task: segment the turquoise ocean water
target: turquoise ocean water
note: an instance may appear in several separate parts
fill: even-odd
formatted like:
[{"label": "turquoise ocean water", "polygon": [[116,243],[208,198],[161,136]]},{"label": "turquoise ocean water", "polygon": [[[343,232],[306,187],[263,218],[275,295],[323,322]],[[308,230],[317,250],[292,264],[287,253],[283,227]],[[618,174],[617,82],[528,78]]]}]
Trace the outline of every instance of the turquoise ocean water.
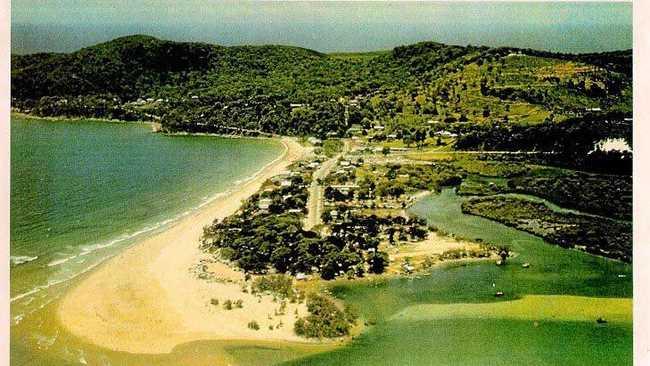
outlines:
[{"label": "turquoise ocean water", "polygon": [[[141,237],[155,232],[242,182],[281,155],[283,148],[276,140],[232,139],[204,136],[168,136],[152,133],[149,125],[87,121],[51,121],[11,117],[11,208],[10,212],[11,296],[12,329],[27,320],[30,324],[30,334],[39,334],[33,328],[39,318],[46,317],[42,310],[57,299],[76,278]],[[29,347],[30,339],[12,338],[13,347]],[[11,355],[20,357],[21,351]]]}]

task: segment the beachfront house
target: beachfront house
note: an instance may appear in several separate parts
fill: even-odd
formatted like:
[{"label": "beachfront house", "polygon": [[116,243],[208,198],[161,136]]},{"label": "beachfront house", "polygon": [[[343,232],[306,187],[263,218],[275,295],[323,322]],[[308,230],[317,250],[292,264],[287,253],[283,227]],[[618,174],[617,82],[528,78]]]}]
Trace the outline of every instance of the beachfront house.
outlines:
[{"label": "beachfront house", "polygon": [[272,199],[268,198],[261,198],[258,203],[258,207],[260,210],[267,211],[272,203]]},{"label": "beachfront house", "polygon": [[284,180],[286,180],[291,177],[291,176],[290,172],[286,172],[286,171],[282,173],[277,175],[272,178],[271,179],[272,182],[277,184]]}]

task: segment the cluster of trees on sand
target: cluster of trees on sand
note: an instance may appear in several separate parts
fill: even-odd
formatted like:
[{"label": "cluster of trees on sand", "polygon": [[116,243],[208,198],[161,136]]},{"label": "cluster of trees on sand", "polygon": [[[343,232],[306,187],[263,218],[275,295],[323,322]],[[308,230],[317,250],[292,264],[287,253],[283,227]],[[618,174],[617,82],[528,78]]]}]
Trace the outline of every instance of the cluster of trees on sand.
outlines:
[{"label": "cluster of trees on sand", "polygon": [[311,293],[307,298],[306,304],[310,314],[297,320],[294,325],[294,330],[297,335],[309,338],[332,338],[344,336],[349,334],[351,326],[356,322],[357,314],[347,305],[343,311],[336,306],[334,302],[325,296],[315,293]]},{"label": "cluster of trees on sand", "polygon": [[206,229],[204,239],[204,246],[211,249],[218,249],[221,257],[233,262],[239,267],[248,272],[260,274],[268,273],[271,269],[280,273],[319,273],[323,279],[332,279],[340,275],[363,276],[365,272],[381,273],[387,264],[388,257],[377,249],[378,240],[371,238],[364,242],[353,242],[350,237],[340,237],[335,235],[320,237],[316,232],[303,230],[301,218],[295,214],[283,214],[281,215],[261,215],[251,218],[236,215]]}]

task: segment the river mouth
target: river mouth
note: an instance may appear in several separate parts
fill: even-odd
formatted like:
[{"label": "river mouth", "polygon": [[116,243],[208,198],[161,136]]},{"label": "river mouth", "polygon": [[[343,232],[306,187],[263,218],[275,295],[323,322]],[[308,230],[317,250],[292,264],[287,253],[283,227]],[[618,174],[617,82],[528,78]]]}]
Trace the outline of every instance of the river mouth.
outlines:
[{"label": "river mouth", "polygon": [[[480,217],[462,214],[461,204],[466,197],[457,195],[454,188],[444,188],[441,193],[423,197],[409,209],[410,213],[427,219],[428,223],[451,235],[511,247],[518,255],[509,259],[505,266],[496,266],[493,261],[437,266],[428,273],[412,278],[398,278],[362,281],[342,281],[332,285],[332,293],[361,310],[361,317],[371,326],[353,342],[336,351],[308,357],[306,363],[324,365],[390,363],[415,364],[519,364],[523,362],[541,365],[569,364],[632,365],[632,266],[621,262],[559,247],[530,234]],[[610,323],[604,326],[595,322],[598,317],[610,319]],[[606,347],[597,346],[604,336],[609,340]],[[502,297],[494,297],[497,291],[505,293]],[[430,360],[435,353],[435,362]]]}]

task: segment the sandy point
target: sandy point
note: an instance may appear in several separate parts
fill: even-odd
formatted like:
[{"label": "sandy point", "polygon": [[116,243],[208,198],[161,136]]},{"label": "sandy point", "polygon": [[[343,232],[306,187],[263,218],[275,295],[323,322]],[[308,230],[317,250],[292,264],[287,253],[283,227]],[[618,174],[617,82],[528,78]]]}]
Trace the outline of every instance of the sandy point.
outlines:
[{"label": "sandy point", "polygon": [[[199,240],[205,225],[235,213],[243,201],[258,191],[265,180],[284,171],[291,163],[305,156],[308,151],[293,139],[285,138],[281,140],[285,148],[283,154],[256,174],[254,178],[174,224],[163,232],[146,238],[100,266],[64,295],[57,312],[60,323],[74,335],[98,346],[117,351],[136,353],[169,353],[177,345],[198,340],[230,340],[305,341],[293,334],[293,324],[298,316],[305,316],[306,310],[304,304],[286,304],[284,311],[279,311],[280,303],[269,296],[260,297],[242,290],[243,275],[227,266],[214,264],[208,266],[214,280],[199,279],[196,268],[210,258],[199,249]],[[242,306],[227,311],[222,304],[228,300],[242,300]],[[258,330],[249,328],[248,324],[254,321],[260,326]]]}]

